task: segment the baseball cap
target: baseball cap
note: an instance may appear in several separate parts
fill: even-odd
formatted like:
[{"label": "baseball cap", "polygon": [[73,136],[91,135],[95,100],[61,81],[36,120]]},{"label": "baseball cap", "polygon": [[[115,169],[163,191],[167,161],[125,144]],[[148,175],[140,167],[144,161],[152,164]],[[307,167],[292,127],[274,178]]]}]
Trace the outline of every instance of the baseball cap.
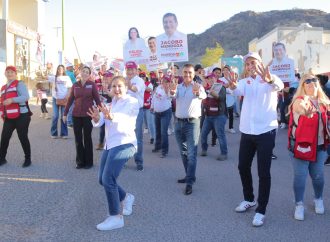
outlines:
[{"label": "baseball cap", "polygon": [[17,73],[17,70],[15,66],[7,66],[5,70],[6,71],[10,70],[16,73]]},{"label": "baseball cap", "polygon": [[171,76],[169,75],[164,75],[163,78],[164,79],[169,82],[171,81]]},{"label": "baseball cap", "polygon": [[212,73],[209,74],[205,77],[207,78],[211,78],[216,77],[216,75]]},{"label": "baseball cap", "polygon": [[133,61],[128,61],[127,63],[126,61],[125,68],[128,69],[137,69],[137,64]]},{"label": "baseball cap", "polygon": [[262,61],[260,55],[256,52],[249,52],[248,54],[243,57],[243,61],[245,62],[249,57],[250,59],[250,57],[255,59],[261,62]]}]

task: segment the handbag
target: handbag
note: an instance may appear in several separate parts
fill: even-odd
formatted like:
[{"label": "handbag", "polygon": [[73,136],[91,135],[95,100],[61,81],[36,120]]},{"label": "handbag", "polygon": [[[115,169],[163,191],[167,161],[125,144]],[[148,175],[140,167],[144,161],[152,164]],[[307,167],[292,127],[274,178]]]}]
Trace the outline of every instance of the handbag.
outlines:
[{"label": "handbag", "polygon": [[[56,105],[61,106],[66,106],[67,102],[67,98],[61,98],[63,99],[57,98],[56,99]],[[55,88],[57,94],[57,75],[55,78]]]},{"label": "handbag", "polygon": [[67,102],[67,98],[62,98],[64,99],[56,99],[56,105],[61,106],[66,106]]}]

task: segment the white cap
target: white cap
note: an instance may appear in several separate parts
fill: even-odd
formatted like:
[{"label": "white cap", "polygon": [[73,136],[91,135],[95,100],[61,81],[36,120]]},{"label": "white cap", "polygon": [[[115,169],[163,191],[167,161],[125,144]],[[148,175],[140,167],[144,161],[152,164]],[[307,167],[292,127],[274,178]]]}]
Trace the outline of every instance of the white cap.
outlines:
[{"label": "white cap", "polygon": [[243,59],[244,63],[247,59],[251,57],[261,62],[262,62],[260,55],[256,52],[249,52],[248,54],[243,57]]}]

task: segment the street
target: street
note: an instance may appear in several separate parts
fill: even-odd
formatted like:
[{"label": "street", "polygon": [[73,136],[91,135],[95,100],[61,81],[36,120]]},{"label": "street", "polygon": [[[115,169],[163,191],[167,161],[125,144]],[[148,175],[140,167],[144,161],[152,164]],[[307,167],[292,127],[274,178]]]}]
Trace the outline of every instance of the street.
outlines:
[{"label": "street", "polygon": [[[30,127],[29,134],[32,150],[32,166],[22,169],[24,155],[16,133],[12,137],[7,156],[8,163],[0,167],[0,242],[27,241],[70,241],[74,242],[83,241],[216,241],[329,241],[330,213],[330,186],[329,182],[330,167],[325,167],[324,203],[326,211],[325,215],[316,215],[314,211],[312,185],[309,177],[306,185],[305,202],[305,221],[296,221],[293,217],[294,207],[293,184],[293,171],[287,148],[287,129],[278,131],[274,153],[279,157],[272,164],[272,188],[264,226],[256,228],[251,225],[255,209],[239,214],[233,210],[243,199],[242,188],[237,167],[240,134],[227,133],[228,151],[228,161],[215,160],[219,152],[219,146],[209,148],[207,157],[198,156],[197,173],[197,180],[193,187],[193,193],[189,196],[183,195],[184,185],[177,183],[177,178],[184,178],[184,171],[174,135],[169,136],[170,142],[169,156],[164,159],[159,158],[160,153],[152,153],[153,145],[149,144],[149,135],[144,133],[144,171],[137,173],[134,161],[129,160],[118,181],[126,191],[135,195],[136,200],[132,215],[125,217],[125,226],[121,229],[104,232],[96,231],[96,225],[104,220],[107,214],[107,203],[103,187],[98,184],[99,157],[102,151],[94,151],[94,168],[75,170],[75,151],[73,130],[69,128],[69,139],[51,139],[49,133],[51,121],[39,118],[39,106],[30,105],[34,113]],[[253,167],[255,195],[257,196],[258,184],[255,161]],[[93,146],[97,145],[99,130],[93,129]],[[239,119],[235,118],[234,123],[237,132]]]}]

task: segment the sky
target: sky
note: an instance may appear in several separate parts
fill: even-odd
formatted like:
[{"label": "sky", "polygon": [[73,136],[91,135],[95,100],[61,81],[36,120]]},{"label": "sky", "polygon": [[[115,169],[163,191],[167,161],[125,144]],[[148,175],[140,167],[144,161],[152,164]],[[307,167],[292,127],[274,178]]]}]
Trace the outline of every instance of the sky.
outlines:
[{"label": "sky", "polygon": [[[73,62],[73,58],[77,58],[79,53],[82,62],[91,61],[93,55],[96,51],[111,58],[121,58],[123,44],[128,38],[128,31],[130,27],[136,27],[139,31],[141,38],[147,38],[150,36],[156,36],[164,32],[162,25],[162,17],[165,13],[170,12],[175,13],[178,19],[178,31],[188,34],[194,33],[199,34],[210,28],[215,24],[227,20],[239,12],[251,10],[257,12],[262,12],[274,10],[283,10],[296,8],[305,9],[318,9],[330,13],[330,0],[280,0],[272,1],[250,0],[233,0],[229,1],[213,0],[193,1],[195,0],[152,0],[140,0],[136,1],[130,0],[64,0],[64,12],[65,48],[64,55]],[[47,46],[46,55],[46,61],[52,61],[51,59],[56,57],[58,49],[61,49],[61,30],[57,32],[56,27],[61,27],[61,0],[49,0],[45,5],[45,42]],[[73,39],[74,38],[77,45],[76,50]]]}]

